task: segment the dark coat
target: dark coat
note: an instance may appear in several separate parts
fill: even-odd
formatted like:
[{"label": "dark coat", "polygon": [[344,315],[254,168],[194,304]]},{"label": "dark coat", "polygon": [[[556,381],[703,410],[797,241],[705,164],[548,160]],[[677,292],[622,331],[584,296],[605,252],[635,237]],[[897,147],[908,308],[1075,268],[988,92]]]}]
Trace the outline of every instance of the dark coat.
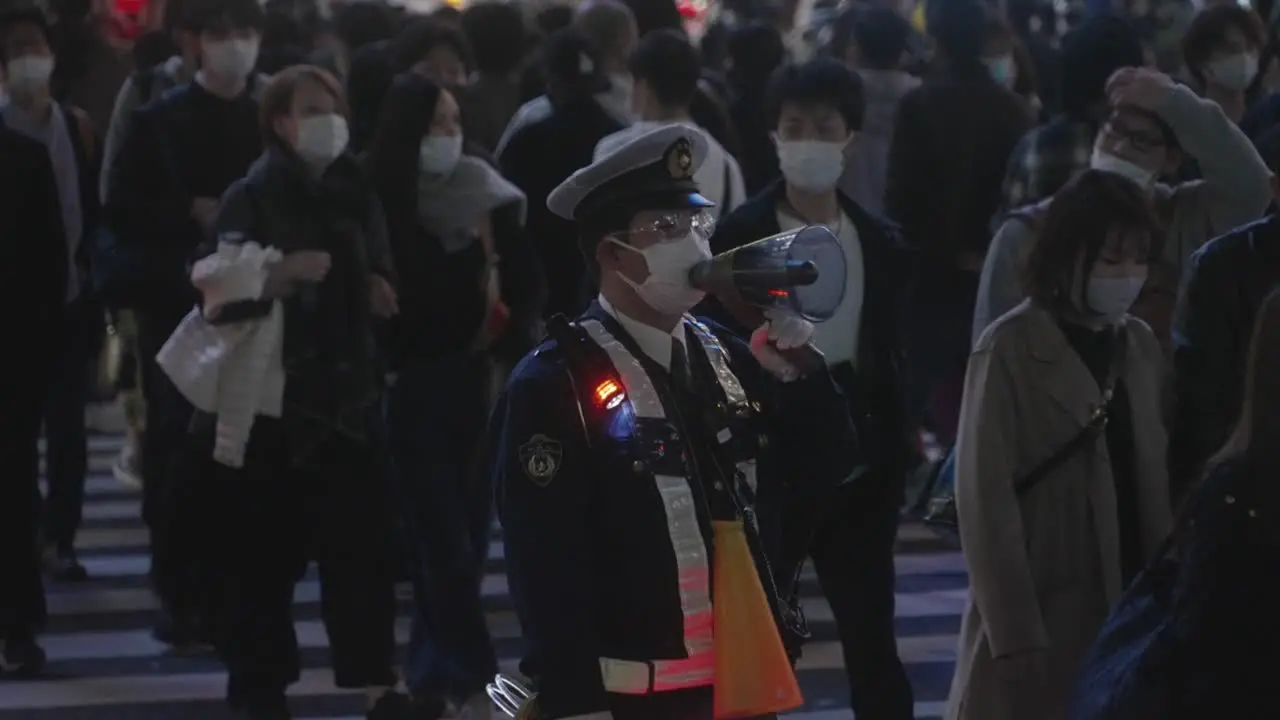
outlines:
[{"label": "dark coat", "polygon": [[[903,361],[899,329],[904,291],[910,281],[910,254],[896,226],[863,210],[856,202],[840,194],[841,208],[857,229],[866,273],[856,381],[841,384],[852,406],[863,447],[881,452],[873,462],[898,488],[905,473],[910,451],[910,433],[906,426],[904,398],[900,374]],[[711,241],[712,253],[719,254],[778,233],[777,209],[785,191],[784,183],[778,181],[719,221]],[[752,329],[739,326],[713,299],[699,308],[743,337],[748,336]]]},{"label": "dark coat", "polygon": [[[68,265],[66,240],[53,169],[46,146],[16,132],[0,127],[0,205],[0,266],[7,275],[0,283],[0,302],[5,307],[18,310],[9,315],[11,337],[36,341],[29,348],[11,355],[15,359],[26,359],[25,367],[36,368],[47,367],[55,347],[53,341],[60,334],[51,330],[60,322],[65,301]],[[5,376],[43,388],[22,370],[13,370]]]},{"label": "dark coat", "polygon": [[981,75],[930,79],[901,99],[888,165],[885,213],[902,226],[907,242],[923,251],[920,258],[950,267],[965,253],[980,263],[990,238],[990,220],[1001,205],[1001,188],[1009,156],[1021,137],[1032,128],[1032,112],[1022,99],[993,81],[983,69]]},{"label": "dark coat", "polygon": [[[599,658],[634,660],[687,658],[682,590],[697,579],[683,578],[672,542],[680,529],[699,531],[706,553],[680,553],[690,565],[707,567],[711,554],[713,517],[720,520],[725,485],[740,483],[744,457],[756,459],[758,524],[747,531],[752,538],[772,538],[752,547],[758,567],[772,568],[777,586],[760,571],[766,591],[791,589],[790,570],[778,567],[776,550],[788,526],[777,514],[790,500],[818,502],[853,470],[852,456],[842,450],[857,441],[842,398],[825,370],[783,385],[761,368],[744,342],[720,326],[709,326],[750,403],[736,412],[719,449],[697,439],[711,434],[712,423],[690,423],[689,418],[714,414],[715,380],[695,384],[697,392],[676,393],[670,374],[647,357],[618,323],[595,303],[583,318],[598,322],[630,356],[623,364],[585,369],[573,359],[581,350],[548,342],[517,366],[492,415],[490,470],[496,487],[512,593],[527,645],[524,670],[539,683],[539,709],[546,718],[566,718],[607,710],[609,704]],[[624,386],[629,373],[644,373],[638,384],[657,399],[624,399],[622,404],[600,406],[591,382],[612,370]],[[693,377],[707,378],[714,371],[691,333],[687,348]],[[686,526],[669,518],[683,509],[695,515]],[[773,555],[772,566],[761,562],[757,551]],[[663,409],[655,418],[651,403]]]},{"label": "dark coat", "polygon": [[1239,415],[1243,398],[1247,355],[1257,311],[1268,294],[1280,281],[1280,219],[1274,214],[1209,242],[1192,256],[1184,277],[1173,325],[1175,411],[1171,425],[1169,448],[1169,470],[1175,498],[1180,497],[1202,472],[1204,462],[1224,444]]}]

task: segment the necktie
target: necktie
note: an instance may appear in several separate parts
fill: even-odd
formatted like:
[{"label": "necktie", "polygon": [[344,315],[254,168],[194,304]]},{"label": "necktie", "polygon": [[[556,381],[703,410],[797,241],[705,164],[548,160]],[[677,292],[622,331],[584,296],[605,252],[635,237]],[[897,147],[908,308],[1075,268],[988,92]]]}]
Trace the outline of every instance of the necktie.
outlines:
[{"label": "necktie", "polygon": [[673,338],[671,345],[671,353],[669,366],[671,378],[674,386],[685,392],[692,392],[692,385],[689,366],[683,344]]}]

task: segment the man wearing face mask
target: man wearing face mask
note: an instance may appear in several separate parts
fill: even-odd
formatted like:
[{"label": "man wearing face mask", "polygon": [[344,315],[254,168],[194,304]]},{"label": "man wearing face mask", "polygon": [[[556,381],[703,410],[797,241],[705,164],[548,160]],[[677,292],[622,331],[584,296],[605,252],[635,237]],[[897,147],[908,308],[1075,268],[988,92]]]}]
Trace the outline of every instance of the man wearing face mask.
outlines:
[{"label": "man wearing face mask", "polygon": [[53,101],[50,83],[56,64],[45,19],[38,10],[12,12],[0,18],[0,69],[7,79],[11,100],[0,111],[0,125],[38,142],[46,148],[54,169],[65,244],[65,302],[61,327],[47,329],[60,337],[55,371],[45,399],[45,420],[49,462],[48,473],[49,491],[43,518],[44,561],[46,573],[61,580],[84,580],[86,571],[78,561],[73,545],[80,523],[87,469],[87,445],[84,410],[88,392],[87,374],[95,334],[101,326],[101,316],[91,301],[86,240],[98,222],[99,208],[93,179],[96,175],[97,150],[89,120],[80,110]]},{"label": "man wearing face mask", "polygon": [[[181,52],[157,65],[139,68],[124,84],[117,95],[104,142],[99,184],[100,197],[105,203],[114,170],[114,164],[123,144],[135,110],[156,100],[173,88],[191,82],[199,68],[200,28],[195,26],[200,17],[190,9],[200,7],[201,0],[167,0],[164,9],[165,30]],[[95,281],[103,303],[115,312],[115,327],[121,338],[136,355],[136,331],[131,312],[132,294],[137,288],[132,271],[141,262],[130,258],[112,257],[110,252],[118,248],[112,236],[99,229],[100,234],[94,241],[110,260],[94,266]],[[116,476],[132,486],[139,485],[142,447],[145,443],[145,428],[140,423],[130,428],[129,442],[122,450],[113,469]],[[252,85],[255,95],[265,84],[265,78],[260,75],[253,78]],[[144,405],[137,405],[140,419]],[[139,400],[142,392],[135,390]]]},{"label": "man wearing face mask", "polygon": [[720,642],[738,639],[720,623],[721,614],[752,599],[714,595],[710,577],[722,578],[720,528],[712,525],[745,518],[750,572],[760,583],[758,624],[738,629],[759,637],[799,641],[804,623],[790,589],[795,577],[778,565],[781,508],[805,497],[818,501],[853,470],[852,458],[841,449],[857,442],[842,398],[809,342],[814,326],[798,319],[774,315],[752,333],[750,343],[688,314],[704,295],[689,284],[690,269],[709,257],[707,201],[692,179],[708,151],[702,133],[675,124],[644,134],[569,178],[548,198],[550,210],[578,224],[580,245],[601,288],[599,297],[576,323],[552,323],[554,339],[527,357],[513,373],[491,422],[492,461],[510,583],[527,646],[523,670],[538,687],[530,718],[553,720],[711,720]]},{"label": "man wearing face mask", "polygon": [[[1165,226],[1164,239],[1151,263],[1150,278],[1132,313],[1148,322],[1166,345],[1181,272],[1192,253],[1211,238],[1260,217],[1270,202],[1270,173],[1251,143],[1215,102],[1197,97],[1193,91],[1157,71],[1143,68],[1128,68],[1115,72],[1107,86],[1112,112],[1096,138],[1090,164],[1092,168],[1122,175],[1148,191]],[[983,266],[971,336],[975,343],[987,326],[1023,300],[1021,269],[1049,200],[1012,213],[995,235]],[[1170,186],[1156,178],[1175,172],[1184,153],[1198,160],[1203,178]]]},{"label": "man wearing face mask", "polygon": [[[191,11],[200,8],[203,0],[166,0],[164,14],[165,30],[180,50],[179,54],[158,65],[138,69],[124,84],[117,95],[103,146],[103,158],[100,181],[100,195],[105,203],[114,162],[125,139],[129,122],[137,109],[160,98],[167,91],[191,81],[200,67],[201,29],[195,26],[201,15]],[[265,76],[257,75],[252,80],[253,93],[258,94],[266,81]]]},{"label": "man wearing face mask", "polygon": [[[840,239],[848,264],[847,295],[831,319],[818,326],[813,339],[849,401],[865,455],[847,454],[861,466],[860,477],[841,488],[811,545],[786,549],[788,553],[811,557],[836,620],[852,696],[851,706],[859,718],[907,720],[914,715],[911,689],[898,655],[894,631],[894,545],[909,456],[909,435],[903,413],[903,395],[898,372],[901,362],[897,323],[901,310],[900,292],[909,282],[908,255],[897,228],[869,213],[837,188],[847,150],[856,153],[864,115],[863,87],[857,75],[835,60],[818,60],[802,65],[783,66],[773,77],[766,105],[783,177],[721,221],[711,241],[713,253],[729,251],[762,237],[812,224],[825,224]],[[740,333],[750,333],[715,307],[708,309]]]},{"label": "man wearing face mask", "polygon": [[1205,9],[1195,17],[1183,40],[1183,57],[1187,72],[1205,97],[1216,102],[1233,121],[1240,122],[1249,103],[1246,94],[1259,70],[1259,55],[1266,40],[1264,27],[1252,10],[1231,3]]},{"label": "man wearing face mask", "polygon": [[40,563],[38,513],[32,511],[39,501],[39,440],[43,424],[46,390],[63,343],[55,329],[62,326],[68,276],[67,248],[54,168],[44,144],[4,127],[0,130],[0,238],[5,238],[0,263],[6,274],[0,285],[4,306],[19,309],[10,316],[9,332],[15,337],[27,338],[22,350],[10,359],[18,366],[7,369],[0,394],[4,399],[8,428],[0,448],[0,461],[7,470],[0,489],[0,576],[6,579],[0,586],[0,664],[6,672],[18,675],[39,673],[46,658],[35,637],[47,618]]},{"label": "man wearing face mask", "polygon": [[189,28],[198,37],[200,68],[192,80],[133,113],[107,184],[106,219],[123,252],[138,260],[138,286],[134,304],[144,391],[148,400],[145,425],[149,429],[139,465],[144,481],[143,516],[151,531],[152,579],[164,609],[155,631],[157,639],[179,646],[191,646],[201,638],[196,609],[204,597],[187,549],[172,540],[170,529],[182,524],[161,502],[170,495],[172,453],[181,446],[191,409],[153,360],[195,300],[187,269],[190,256],[209,231],[220,198],[230,184],[243,176],[262,151],[253,75],[264,17],[258,0],[193,0],[186,9]]},{"label": "man wearing face mask", "polygon": [[1144,65],[1143,45],[1139,33],[1126,19],[1113,15],[1101,15],[1089,19],[1064,39],[1060,65],[1061,106],[1059,114],[1022,136],[1009,158],[1001,188],[1001,209],[994,220],[999,224],[1007,212],[1049,198],[1072,178],[1089,167],[1089,158],[1099,129],[1110,113],[1105,91],[1106,82],[1117,69]]}]

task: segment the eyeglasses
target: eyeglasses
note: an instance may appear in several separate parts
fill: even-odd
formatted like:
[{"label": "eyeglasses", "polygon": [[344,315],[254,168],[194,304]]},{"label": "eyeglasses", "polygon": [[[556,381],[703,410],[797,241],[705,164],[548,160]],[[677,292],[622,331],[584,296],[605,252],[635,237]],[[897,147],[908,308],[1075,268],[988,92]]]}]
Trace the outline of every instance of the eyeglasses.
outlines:
[{"label": "eyeglasses", "polygon": [[710,239],[715,227],[715,220],[710,212],[702,211],[691,213],[687,212],[673,212],[640,226],[635,226],[621,235],[652,234],[659,236],[662,242],[679,241],[693,235],[702,240]]},{"label": "eyeglasses", "polygon": [[1163,134],[1141,131],[1126,127],[1111,120],[1104,127],[1104,132],[1126,141],[1140,152],[1151,152],[1164,149],[1166,146]]}]

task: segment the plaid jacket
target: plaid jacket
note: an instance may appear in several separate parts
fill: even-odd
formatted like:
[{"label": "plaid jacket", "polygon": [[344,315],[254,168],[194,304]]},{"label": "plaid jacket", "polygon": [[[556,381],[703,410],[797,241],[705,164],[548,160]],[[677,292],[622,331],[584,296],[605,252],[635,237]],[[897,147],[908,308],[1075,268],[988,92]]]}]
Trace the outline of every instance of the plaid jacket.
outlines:
[{"label": "plaid jacket", "polygon": [[1088,169],[1097,129],[1093,123],[1061,116],[1025,134],[1012,152],[1002,187],[1002,206],[1006,211],[1036,203],[1053,195],[1078,173]]}]

